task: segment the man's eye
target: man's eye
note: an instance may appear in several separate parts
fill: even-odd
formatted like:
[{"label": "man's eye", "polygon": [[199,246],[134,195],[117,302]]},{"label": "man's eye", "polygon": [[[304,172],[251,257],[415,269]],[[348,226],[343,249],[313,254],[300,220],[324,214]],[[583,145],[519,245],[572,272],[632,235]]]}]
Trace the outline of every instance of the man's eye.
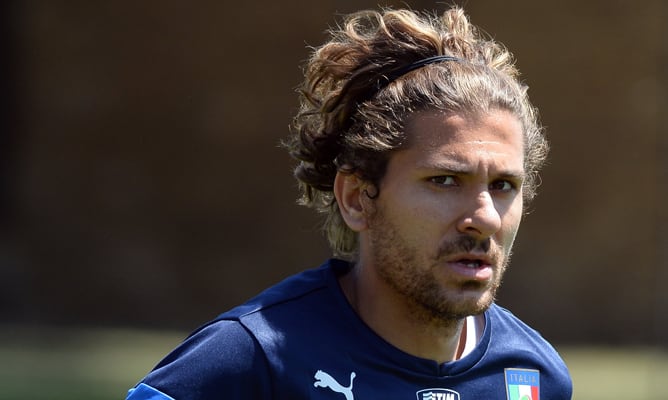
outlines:
[{"label": "man's eye", "polygon": [[448,175],[444,176],[439,176],[430,178],[430,181],[437,184],[445,186],[455,186],[457,183],[455,177]]},{"label": "man's eye", "polygon": [[490,183],[490,188],[491,190],[502,191],[508,191],[512,190],[516,188],[515,184],[509,181],[505,180],[494,181],[491,185]]}]

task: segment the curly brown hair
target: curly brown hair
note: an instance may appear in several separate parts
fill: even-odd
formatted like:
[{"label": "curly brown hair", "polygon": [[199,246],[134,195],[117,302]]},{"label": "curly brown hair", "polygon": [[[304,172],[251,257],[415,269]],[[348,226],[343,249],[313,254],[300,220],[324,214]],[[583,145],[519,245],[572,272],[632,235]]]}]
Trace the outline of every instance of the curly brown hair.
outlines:
[{"label": "curly brown hair", "polygon": [[[378,188],[391,154],[406,142],[403,125],[410,113],[431,109],[449,112],[483,113],[495,109],[507,110],[517,117],[523,126],[525,180],[522,192],[526,202],[535,196],[539,170],[547,157],[548,145],[537,117],[537,112],[528,99],[527,86],[519,81],[519,73],[510,52],[499,43],[483,36],[470,22],[462,9],[455,7],[439,15],[431,13],[389,9],[361,11],[347,16],[342,24],[330,30],[330,41],[315,49],[305,68],[305,79],[300,90],[301,107],[293,122],[291,137],[285,143],[292,156],[299,161],[295,171],[301,190],[300,203],[326,214],[323,227],[335,255],[353,258],[357,250],[357,235],[347,227],[340,214],[333,192],[334,180],[337,172],[355,173]],[[402,75],[398,72],[410,64],[437,55],[453,56],[461,61],[448,61],[430,64]]]}]

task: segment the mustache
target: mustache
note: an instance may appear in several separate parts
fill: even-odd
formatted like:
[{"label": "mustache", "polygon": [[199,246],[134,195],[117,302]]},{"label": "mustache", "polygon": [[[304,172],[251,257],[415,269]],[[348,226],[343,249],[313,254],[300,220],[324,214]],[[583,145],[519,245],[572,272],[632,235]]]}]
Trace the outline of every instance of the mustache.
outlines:
[{"label": "mustache", "polygon": [[439,249],[439,256],[442,257],[452,254],[461,253],[478,252],[492,255],[496,259],[498,251],[492,251],[492,244],[490,238],[479,240],[473,237],[466,235],[462,235],[453,240],[443,243]]}]

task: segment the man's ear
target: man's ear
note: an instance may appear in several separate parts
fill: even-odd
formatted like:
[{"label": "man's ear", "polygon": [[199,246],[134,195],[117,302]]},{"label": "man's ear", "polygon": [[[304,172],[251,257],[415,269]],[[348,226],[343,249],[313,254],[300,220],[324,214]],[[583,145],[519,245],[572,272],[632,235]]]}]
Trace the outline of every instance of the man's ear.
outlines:
[{"label": "man's ear", "polygon": [[365,210],[365,206],[369,206],[365,191],[369,184],[354,174],[342,172],[338,172],[335,178],[334,185],[334,194],[342,217],[350,229],[356,232],[360,232],[364,230],[368,227],[368,210]]}]

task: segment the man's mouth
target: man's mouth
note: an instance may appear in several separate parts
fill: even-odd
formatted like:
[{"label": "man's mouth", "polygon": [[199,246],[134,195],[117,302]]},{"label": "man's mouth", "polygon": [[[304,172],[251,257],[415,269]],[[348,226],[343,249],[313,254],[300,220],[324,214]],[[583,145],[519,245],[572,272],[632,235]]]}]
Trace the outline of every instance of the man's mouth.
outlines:
[{"label": "man's mouth", "polygon": [[470,268],[490,267],[494,264],[493,260],[485,255],[471,254],[463,254],[451,258],[451,262],[463,265]]},{"label": "man's mouth", "polygon": [[452,256],[448,262],[451,267],[452,272],[461,277],[465,277],[465,279],[477,281],[487,281],[493,278],[495,267],[495,259],[491,255],[472,253],[460,253],[460,254]]},{"label": "man's mouth", "polygon": [[459,262],[469,268],[478,268],[482,266],[483,265],[482,261],[478,260],[471,260],[463,259],[465,260],[460,260]]}]

